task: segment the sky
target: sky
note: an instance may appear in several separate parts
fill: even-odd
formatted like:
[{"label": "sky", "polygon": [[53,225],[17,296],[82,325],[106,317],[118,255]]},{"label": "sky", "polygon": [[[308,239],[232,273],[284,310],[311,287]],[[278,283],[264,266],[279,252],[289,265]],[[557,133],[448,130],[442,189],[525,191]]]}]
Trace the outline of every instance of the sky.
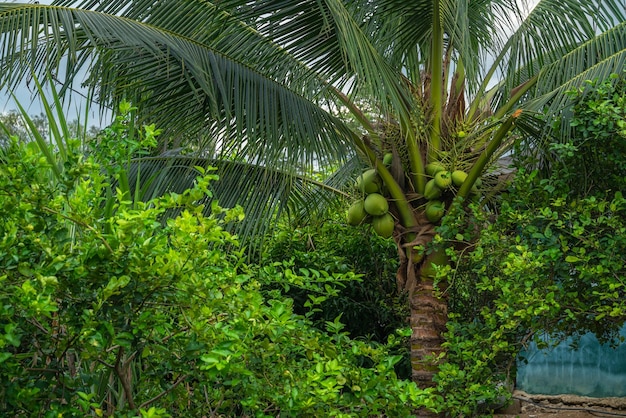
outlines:
[{"label": "sky", "polygon": [[[33,95],[28,87],[25,83],[16,88],[13,92],[21,105],[29,111],[29,113],[36,114],[40,113],[41,109],[39,103],[32,103]],[[12,99],[6,89],[2,89],[0,92],[0,112],[5,112],[9,110],[17,109],[17,106],[14,104]],[[40,0],[39,4],[51,4],[52,0]],[[8,3],[17,3],[20,1],[9,0]],[[24,0],[23,2],[33,2]]]},{"label": "sky", "polygon": [[[12,91],[18,101],[27,111],[31,115],[37,115],[43,112],[43,108],[40,101],[33,92],[35,89],[34,83],[30,82],[30,86],[25,83],[21,83],[17,88]],[[80,118],[83,122],[86,100],[80,96],[85,94],[84,90],[78,89],[76,93],[72,93],[71,98],[71,102],[67,105],[64,113],[68,120],[74,120]],[[0,112],[5,112],[18,109],[10,94],[5,88],[0,91]],[[107,124],[110,115],[105,115],[103,119],[98,113],[96,105],[92,105],[88,116],[87,125],[104,126]],[[39,0],[39,4],[51,4],[53,0]],[[16,3],[33,2],[28,0],[16,1],[14,0],[9,3]],[[48,93],[47,97],[50,101],[52,96]]]}]

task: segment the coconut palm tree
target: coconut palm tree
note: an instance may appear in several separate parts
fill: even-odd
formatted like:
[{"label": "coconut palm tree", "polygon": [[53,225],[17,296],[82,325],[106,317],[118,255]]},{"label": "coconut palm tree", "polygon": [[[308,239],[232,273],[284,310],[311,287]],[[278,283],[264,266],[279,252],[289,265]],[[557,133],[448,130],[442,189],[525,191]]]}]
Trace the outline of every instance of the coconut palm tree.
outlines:
[{"label": "coconut palm tree", "polygon": [[[368,211],[380,215],[388,209],[394,224],[392,235],[399,248],[398,285],[409,294],[412,330],[411,349],[415,381],[428,386],[436,368],[428,356],[441,353],[441,332],[446,323],[447,301],[435,288],[445,285],[437,274],[448,262],[445,249],[432,250],[430,245],[441,217],[456,202],[463,204],[489,186],[480,179],[520,135],[539,132],[543,122],[567,108],[567,90],[622,69],[626,56],[626,29],[624,0],[539,0],[532,8],[521,0],[317,0],[289,1],[185,0],[83,1],[59,0],[52,5],[0,3],[0,82],[10,87],[32,76],[50,73],[67,89],[79,81],[90,88],[101,105],[114,106],[125,98],[138,106],[140,117],[165,129],[163,149],[185,147],[195,158],[208,157],[228,184],[216,194],[222,202],[240,202],[257,225],[267,225],[281,209],[312,207],[307,198],[317,189],[347,193],[346,182],[365,168],[375,169],[364,192],[378,192],[386,198]],[[304,180],[319,167],[333,169],[330,184]],[[355,201],[365,197],[353,191]]]}]

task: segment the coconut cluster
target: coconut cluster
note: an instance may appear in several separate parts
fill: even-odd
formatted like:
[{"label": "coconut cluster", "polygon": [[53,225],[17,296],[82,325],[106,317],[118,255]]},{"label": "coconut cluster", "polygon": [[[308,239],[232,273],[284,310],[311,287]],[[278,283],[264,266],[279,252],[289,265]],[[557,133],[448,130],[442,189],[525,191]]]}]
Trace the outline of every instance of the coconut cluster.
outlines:
[{"label": "coconut cluster", "polygon": [[[369,169],[360,174],[356,182],[355,187],[361,197],[352,203],[347,212],[347,220],[349,224],[355,226],[365,223],[371,223],[376,233],[383,237],[388,238],[393,234],[395,223],[393,216],[389,212],[389,206],[387,198],[385,197],[384,184],[376,169]],[[449,200],[463,184],[469,175],[465,171],[458,169],[450,169],[440,161],[434,161],[426,165],[425,170],[429,179],[426,184],[423,195],[427,202],[424,209],[425,217],[433,224],[438,223],[445,214],[446,206],[444,202]],[[382,162],[387,166],[391,165],[392,154],[386,154]],[[471,188],[474,193],[478,193],[477,184]]]},{"label": "coconut cluster", "polygon": [[387,200],[383,193],[383,182],[375,169],[368,169],[361,174],[358,178],[355,187],[359,191],[361,198],[352,203],[347,212],[347,220],[348,224],[355,226],[365,223],[371,222],[372,227],[377,234],[384,238],[388,238],[392,236],[395,223],[393,216],[389,212],[389,205]]},{"label": "coconut cluster", "polygon": [[443,202],[442,195],[447,192],[460,188],[469,175],[464,170],[449,170],[441,161],[435,161],[428,164],[425,168],[426,173],[431,179],[426,183],[424,191],[424,196],[428,201],[425,208],[425,214],[428,220],[433,223],[438,223],[445,213],[445,203]]}]

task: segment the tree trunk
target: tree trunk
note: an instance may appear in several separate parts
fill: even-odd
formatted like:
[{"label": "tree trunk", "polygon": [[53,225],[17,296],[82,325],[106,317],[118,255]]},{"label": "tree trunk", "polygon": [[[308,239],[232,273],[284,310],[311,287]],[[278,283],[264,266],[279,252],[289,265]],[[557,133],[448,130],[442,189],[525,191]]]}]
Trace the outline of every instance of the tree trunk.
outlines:
[{"label": "tree trunk", "polygon": [[420,277],[413,291],[408,295],[410,307],[410,324],[412,331],[410,342],[411,346],[410,350],[413,380],[422,388],[434,386],[433,377],[437,370],[438,362],[434,359],[443,352],[442,345],[443,341],[442,334],[445,329],[447,318],[447,301],[437,296],[434,286],[434,277]]},{"label": "tree trunk", "polygon": [[[433,377],[438,369],[438,362],[436,358],[444,351],[442,347],[443,339],[442,335],[446,328],[448,304],[446,298],[440,296],[445,293],[446,284],[435,280],[436,272],[432,265],[446,266],[449,262],[444,249],[432,252],[423,259],[407,249],[413,249],[416,245],[426,248],[435,235],[434,226],[421,217],[420,227],[413,231],[402,231],[396,235],[400,260],[400,266],[397,275],[399,290],[407,292],[410,309],[410,325],[412,330],[410,352],[412,368],[412,377],[421,389],[434,386]],[[402,239],[412,235],[414,238],[409,242],[402,243]]]}]

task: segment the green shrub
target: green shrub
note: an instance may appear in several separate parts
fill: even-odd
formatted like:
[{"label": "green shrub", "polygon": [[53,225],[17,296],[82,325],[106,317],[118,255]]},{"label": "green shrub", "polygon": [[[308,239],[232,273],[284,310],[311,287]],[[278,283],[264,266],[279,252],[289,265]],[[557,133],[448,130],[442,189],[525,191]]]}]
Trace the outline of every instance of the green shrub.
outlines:
[{"label": "green shrub", "polygon": [[606,191],[614,192],[622,189],[626,181],[626,82],[626,72],[620,74],[611,74],[606,80],[587,80],[583,88],[568,91],[572,104],[564,110],[564,116],[552,122],[552,130],[543,137],[541,143],[529,142],[521,142],[516,158],[521,160],[523,166],[539,169],[541,178],[552,178],[555,187],[563,186],[572,193],[582,196],[593,195],[597,197],[603,196]]},{"label": "green shrub", "polygon": [[[323,329],[315,328],[308,317],[294,312],[294,302],[275,286],[306,286],[313,296],[330,296],[337,292],[337,283],[353,281],[355,275],[347,269],[330,275],[318,269],[296,269],[283,262],[258,267],[245,265],[235,237],[224,231],[221,225],[244,216],[239,208],[223,209],[214,203],[211,216],[203,216],[201,204],[215,176],[208,172],[198,178],[195,187],[179,195],[171,194],[145,203],[129,201],[127,193],[112,190],[97,154],[84,158],[73,141],[68,141],[68,156],[59,179],[51,175],[49,159],[43,158],[34,144],[23,146],[14,141],[0,155],[0,379],[0,414],[10,416],[193,416],[213,415],[240,416],[409,416],[416,407],[435,406],[435,396],[396,376],[394,367],[401,357],[393,354],[403,337],[391,334],[383,345],[350,339],[338,319],[327,320]],[[181,213],[173,219],[163,215],[174,208]],[[219,246],[227,244],[235,250],[225,251]]]},{"label": "green shrub", "polygon": [[[447,293],[450,303],[450,318],[446,335],[446,362],[436,377],[438,390],[444,397],[444,409],[455,415],[468,415],[485,412],[504,402],[515,379],[515,368],[523,347],[532,340],[544,346],[546,333],[552,342],[593,331],[602,341],[619,342],[619,330],[626,319],[626,258],[626,203],[622,191],[626,176],[625,128],[626,104],[623,78],[613,75],[604,82],[590,81],[585,89],[568,93],[574,98],[570,117],[554,121],[554,132],[563,135],[551,143],[547,142],[531,150],[522,148],[516,159],[519,167],[540,168],[535,171],[519,168],[512,183],[498,198],[498,205],[486,212],[484,207],[471,204],[468,211],[460,208],[444,219],[437,241],[446,241],[461,251],[453,255],[456,267],[447,277],[450,283]],[[571,129],[562,129],[561,123],[571,123]]]},{"label": "green shrub", "polygon": [[[617,341],[619,329],[626,319],[626,289],[623,280],[626,275],[626,200],[619,190],[605,197],[580,197],[567,193],[561,182],[563,178],[539,179],[537,172],[527,173],[521,170],[502,201],[496,218],[473,207],[474,225],[483,225],[477,241],[458,258],[457,268],[450,274],[450,319],[446,336],[447,361],[437,376],[439,391],[445,396],[446,408],[465,414],[473,413],[482,406],[498,405],[515,378],[516,359],[523,346],[532,339],[542,344],[544,334],[554,336],[554,342],[571,335],[581,335],[591,330],[603,341]],[[467,217],[449,218],[441,230],[449,240],[463,238],[457,233],[467,221]]]},{"label": "green shrub", "polygon": [[[322,328],[326,322],[340,316],[346,331],[351,337],[383,343],[399,329],[407,328],[409,312],[405,294],[399,291],[396,282],[396,276],[398,265],[397,250],[393,240],[382,238],[371,231],[369,227],[355,228],[347,225],[343,213],[332,216],[319,224],[297,227],[284,227],[267,242],[264,259],[265,263],[281,260],[292,259],[295,269],[320,269],[333,272],[344,272],[353,271],[359,275],[359,279],[342,282],[336,294],[323,300],[312,309],[305,305],[309,302],[308,290],[295,287],[289,288],[288,293],[294,300],[294,309],[298,312],[307,315],[317,327]],[[396,354],[401,355],[402,359],[395,368],[400,377],[410,379],[411,374],[407,338],[404,344],[399,346]]]},{"label": "green shrub", "polygon": [[571,189],[585,195],[589,194],[597,196],[605,191],[621,191],[626,181],[626,84],[624,71],[621,76],[613,73],[606,81],[588,81],[585,89],[569,92],[574,102],[572,110],[573,117],[570,123],[572,132],[570,140],[564,144],[562,149],[558,147],[552,151],[561,163],[557,168],[562,179],[567,182]]}]

